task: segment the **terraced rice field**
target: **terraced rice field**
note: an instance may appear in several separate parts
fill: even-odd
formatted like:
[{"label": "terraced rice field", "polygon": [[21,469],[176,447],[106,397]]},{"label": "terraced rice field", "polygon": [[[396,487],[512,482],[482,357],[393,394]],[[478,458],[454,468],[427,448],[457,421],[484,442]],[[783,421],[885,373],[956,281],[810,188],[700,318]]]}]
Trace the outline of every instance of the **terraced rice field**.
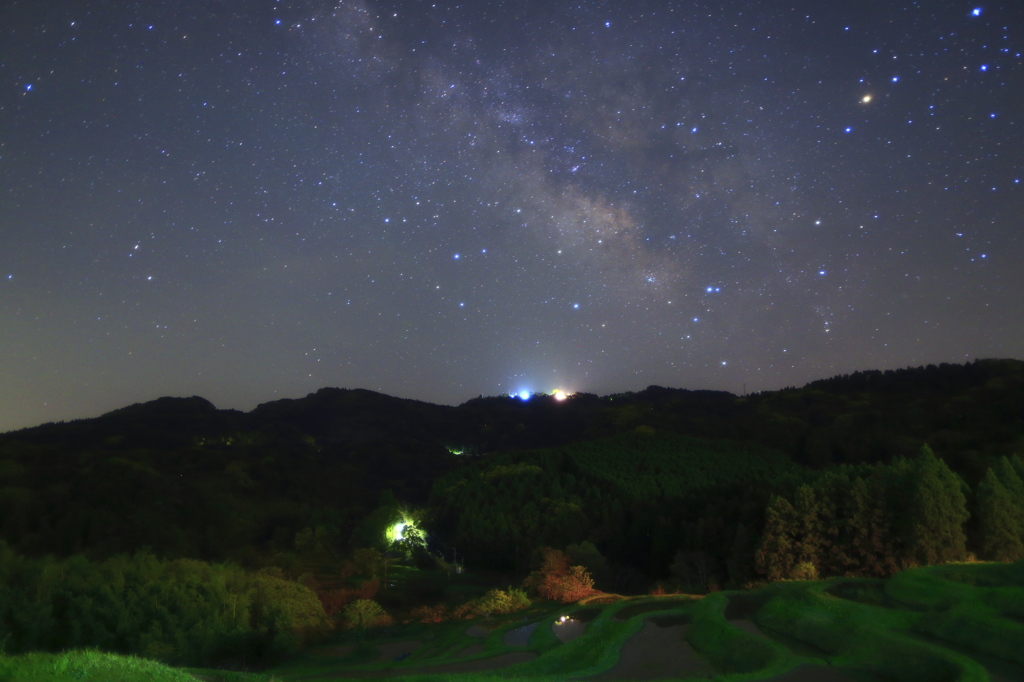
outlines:
[{"label": "terraced rice field", "polygon": [[603,680],[719,679],[725,681],[777,680],[783,682],[1018,682],[1024,679],[1024,562],[1013,565],[977,564],[914,569],[887,580],[840,578],[825,581],[777,583],[752,592],[725,592],[698,598],[683,595],[622,599],[607,605],[546,608],[506,617],[428,626],[411,625],[370,633],[347,650],[336,645],[318,648],[300,662],[272,671],[279,680],[398,677],[458,682],[478,679]]}]

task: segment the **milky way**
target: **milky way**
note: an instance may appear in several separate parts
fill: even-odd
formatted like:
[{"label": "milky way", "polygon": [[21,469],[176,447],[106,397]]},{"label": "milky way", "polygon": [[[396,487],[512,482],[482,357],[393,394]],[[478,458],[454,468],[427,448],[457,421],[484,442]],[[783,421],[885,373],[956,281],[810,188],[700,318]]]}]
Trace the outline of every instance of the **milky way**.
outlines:
[{"label": "milky way", "polygon": [[86,416],[159,395],[202,395],[222,407],[243,408],[327,386],[362,387],[443,404],[521,390],[608,393],[661,385],[737,392],[775,389],[845,372],[1024,354],[1024,9],[1019,4],[905,3],[725,3],[528,1],[480,2],[176,2],[12,2],[0,14],[0,429]]}]

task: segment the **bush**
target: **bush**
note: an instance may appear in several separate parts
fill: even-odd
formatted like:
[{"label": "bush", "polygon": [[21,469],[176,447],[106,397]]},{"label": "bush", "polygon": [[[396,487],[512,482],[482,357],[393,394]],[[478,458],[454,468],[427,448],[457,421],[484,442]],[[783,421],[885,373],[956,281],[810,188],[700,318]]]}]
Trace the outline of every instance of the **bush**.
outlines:
[{"label": "bush", "polygon": [[574,602],[594,593],[594,580],[584,566],[569,566],[569,556],[564,552],[550,548],[539,549],[540,558],[540,567],[531,573],[523,583],[523,587],[544,599],[556,600],[565,603]]},{"label": "bush", "polygon": [[341,617],[343,626],[347,629],[358,629],[363,630],[370,627],[377,627],[391,625],[394,621],[381,605],[371,599],[358,599],[348,604],[343,610]]},{"label": "bush", "polygon": [[819,578],[818,570],[816,566],[813,562],[800,562],[793,569],[790,577],[795,580],[818,580]]},{"label": "bush", "polygon": [[492,589],[478,599],[470,602],[470,611],[475,615],[489,616],[493,614],[506,614],[527,608],[531,603],[524,590],[515,589],[510,587],[507,591]]},{"label": "bush", "polygon": [[447,606],[444,604],[440,604],[433,606],[425,605],[414,608],[410,614],[410,620],[426,624],[434,624],[444,622],[451,618],[455,614],[449,613]]},{"label": "bush", "polygon": [[67,560],[11,558],[0,573],[0,644],[8,653],[93,647],[112,652],[140,654],[177,664],[197,665],[269,660],[326,630],[330,624],[316,595],[305,586],[276,577],[271,570],[253,574],[233,566],[213,565],[193,560],[164,561],[144,552],[131,557],[119,556],[95,563],[77,555]]}]

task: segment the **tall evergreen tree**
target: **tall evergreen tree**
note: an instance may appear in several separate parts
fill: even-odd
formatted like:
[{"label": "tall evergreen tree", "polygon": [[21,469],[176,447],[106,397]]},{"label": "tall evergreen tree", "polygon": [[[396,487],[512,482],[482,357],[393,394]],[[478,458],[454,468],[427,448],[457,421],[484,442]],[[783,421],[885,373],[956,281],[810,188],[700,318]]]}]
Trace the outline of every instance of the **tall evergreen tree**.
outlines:
[{"label": "tall evergreen tree", "polygon": [[969,516],[960,478],[925,445],[914,462],[907,497],[905,527],[909,558],[920,564],[929,565],[964,559],[966,553],[966,538],[963,527]]},{"label": "tall evergreen tree", "polygon": [[869,479],[857,478],[852,483],[850,495],[850,504],[851,514],[848,521],[848,530],[850,541],[851,568],[854,573],[883,577],[895,572],[894,552],[886,512],[883,479],[876,477]]},{"label": "tall evergreen tree", "polygon": [[766,519],[765,528],[755,554],[755,568],[770,581],[785,579],[790,577],[797,562],[797,551],[793,537],[797,524],[796,512],[790,502],[781,496],[773,496],[766,511]]},{"label": "tall evergreen tree", "polygon": [[815,568],[815,573],[821,570],[821,555],[827,551],[826,542],[817,496],[814,489],[808,485],[801,485],[796,490],[793,507],[795,513],[794,546],[797,564],[812,564]]},{"label": "tall evergreen tree", "polygon": [[851,482],[845,473],[827,472],[815,485],[819,525],[822,539],[818,567],[822,576],[845,575],[853,570],[853,561],[851,557],[851,541],[849,529],[849,520],[852,515],[851,500]]},{"label": "tall evergreen tree", "polygon": [[[1018,473],[1010,459],[1003,457],[998,460],[994,469],[996,477],[1006,490],[1010,498],[1018,524],[1024,534],[1024,481]],[[1019,456],[1014,456],[1019,462]]]},{"label": "tall evergreen tree", "polygon": [[1024,459],[1022,459],[1020,455],[1014,454],[1007,460],[1016,472],[1021,479],[1024,480]]},{"label": "tall evergreen tree", "polygon": [[1024,556],[1024,545],[1021,538],[1022,531],[1018,516],[1018,511],[1007,489],[998,479],[993,469],[990,468],[976,490],[976,508],[979,536],[979,549],[982,558],[999,561],[1014,561]]}]

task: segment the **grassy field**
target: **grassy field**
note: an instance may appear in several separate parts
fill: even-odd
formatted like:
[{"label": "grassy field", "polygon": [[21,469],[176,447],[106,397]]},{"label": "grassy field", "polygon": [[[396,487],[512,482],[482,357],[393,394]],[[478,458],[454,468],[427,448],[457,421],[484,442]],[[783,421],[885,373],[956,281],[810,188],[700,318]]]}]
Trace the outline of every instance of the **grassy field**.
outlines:
[{"label": "grassy field", "polygon": [[497,679],[592,680],[713,679],[728,682],[775,680],[790,682],[1017,682],[1024,679],[1024,561],[1013,565],[989,564],[951,565],[910,570],[887,580],[839,578],[824,581],[776,583],[752,592],[722,592],[700,599],[680,595],[623,599],[610,604],[565,606],[541,603],[528,612],[471,621],[462,620],[435,625],[409,624],[342,635],[279,667],[257,674],[175,669],[142,659],[87,652],[0,657],[0,680],[70,680],[255,682],[352,679],[384,677],[439,682],[472,682]]},{"label": "grassy field", "polygon": [[189,671],[170,667],[157,662],[132,656],[125,656],[88,650],[79,650],[60,653],[34,653],[17,656],[5,656],[0,653],[0,682],[62,682],[72,680],[93,680],[105,682],[195,682],[199,680],[205,682],[275,682],[275,676],[266,674],[250,674],[221,671]]}]

